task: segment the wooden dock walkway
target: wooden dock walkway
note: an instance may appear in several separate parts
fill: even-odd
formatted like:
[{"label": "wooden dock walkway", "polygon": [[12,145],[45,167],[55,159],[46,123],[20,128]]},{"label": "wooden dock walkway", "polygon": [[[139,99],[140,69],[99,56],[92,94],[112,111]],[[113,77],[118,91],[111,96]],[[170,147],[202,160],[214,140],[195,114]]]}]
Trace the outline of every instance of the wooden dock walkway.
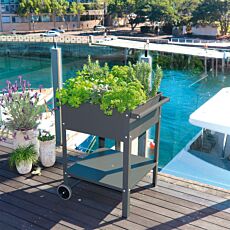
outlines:
[{"label": "wooden dock walkway", "polygon": [[175,229],[194,230],[198,229],[217,230],[223,230],[230,229],[230,191],[212,188],[162,174],[159,175],[159,182],[157,188],[148,187],[148,176],[138,184],[131,196],[131,215],[127,220],[120,218],[121,214],[121,194],[112,190],[84,182],[80,182],[74,187],[72,199],[68,201],[64,201],[59,198],[56,193],[56,188],[62,181],[62,172],[61,165],[59,162],[53,167],[42,170],[42,176],[21,176],[13,169],[9,169],[7,160],[10,149],[1,146],[0,151],[0,229],[8,230],[15,229],[29,229],[33,230],[48,229],[126,229],[135,230],[154,229],[159,230],[164,229],[168,230]]},{"label": "wooden dock walkway", "polygon": [[137,41],[126,39],[116,39],[104,38],[102,39],[94,39],[96,40],[91,43],[94,45],[106,46],[118,48],[129,49],[145,50],[162,52],[174,54],[181,54],[185,55],[201,57],[217,59],[224,59],[224,60],[230,57],[230,52],[223,52],[218,50],[203,47],[193,47],[178,45],[170,44],[168,43],[164,44],[152,43],[148,43],[145,41]]}]

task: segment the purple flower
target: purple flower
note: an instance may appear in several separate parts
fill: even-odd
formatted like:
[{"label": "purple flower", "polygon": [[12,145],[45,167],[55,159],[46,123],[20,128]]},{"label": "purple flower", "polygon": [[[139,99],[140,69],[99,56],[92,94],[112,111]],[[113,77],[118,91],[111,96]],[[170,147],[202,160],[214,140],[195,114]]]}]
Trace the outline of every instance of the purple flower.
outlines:
[{"label": "purple flower", "polygon": [[13,134],[13,138],[16,138],[16,134],[18,133],[14,132]]},{"label": "purple flower", "polygon": [[23,88],[26,88],[26,80],[23,80]]},{"label": "purple flower", "polygon": [[3,95],[5,95],[5,91],[6,93],[7,91],[4,87],[2,90]]},{"label": "purple flower", "polygon": [[29,136],[27,135],[25,136],[24,137],[25,140],[30,140]]},{"label": "purple flower", "polygon": [[18,78],[21,84],[22,78],[22,76],[18,76]]},{"label": "purple flower", "polygon": [[34,98],[37,99],[38,93],[36,92],[35,91]]},{"label": "purple flower", "polygon": [[6,81],[8,89],[10,89],[11,83],[9,80]]},{"label": "purple flower", "polygon": [[30,89],[31,85],[28,81],[27,84],[28,89]]},{"label": "purple flower", "polygon": [[39,85],[39,89],[40,93],[41,93],[43,86],[44,85]]}]

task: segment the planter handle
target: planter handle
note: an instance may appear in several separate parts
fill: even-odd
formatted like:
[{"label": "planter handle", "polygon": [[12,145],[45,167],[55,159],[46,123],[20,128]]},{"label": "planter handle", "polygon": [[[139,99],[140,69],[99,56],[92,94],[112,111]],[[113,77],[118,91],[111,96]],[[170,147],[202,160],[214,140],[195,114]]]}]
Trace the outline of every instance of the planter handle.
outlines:
[{"label": "planter handle", "polygon": [[140,119],[144,117],[158,108],[170,100],[169,99],[168,97],[161,96],[161,98],[159,102],[153,106],[143,111],[143,112],[139,114],[135,113],[131,113],[131,118],[136,119]]}]

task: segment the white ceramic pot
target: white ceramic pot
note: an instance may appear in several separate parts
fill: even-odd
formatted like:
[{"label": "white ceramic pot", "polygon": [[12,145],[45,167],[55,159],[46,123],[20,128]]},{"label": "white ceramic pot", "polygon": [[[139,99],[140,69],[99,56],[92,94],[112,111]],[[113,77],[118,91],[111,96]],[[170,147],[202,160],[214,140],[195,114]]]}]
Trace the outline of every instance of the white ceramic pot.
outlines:
[{"label": "white ceramic pot", "polygon": [[54,138],[53,140],[47,141],[40,141],[40,158],[42,165],[46,167],[50,167],[54,165],[56,161],[56,141]]},{"label": "white ceramic pot", "polygon": [[32,129],[33,130],[21,131],[15,131],[15,135],[13,143],[14,145],[14,149],[15,149],[19,146],[26,146],[32,144],[35,146],[35,149],[38,154],[38,158],[39,156],[39,147],[38,134],[39,134],[38,130],[34,130]]},{"label": "white ceramic pot", "polygon": [[31,172],[32,168],[32,161],[30,160],[28,161],[22,161],[18,164],[16,164],[16,166],[18,173],[24,175],[22,174],[27,174]]}]

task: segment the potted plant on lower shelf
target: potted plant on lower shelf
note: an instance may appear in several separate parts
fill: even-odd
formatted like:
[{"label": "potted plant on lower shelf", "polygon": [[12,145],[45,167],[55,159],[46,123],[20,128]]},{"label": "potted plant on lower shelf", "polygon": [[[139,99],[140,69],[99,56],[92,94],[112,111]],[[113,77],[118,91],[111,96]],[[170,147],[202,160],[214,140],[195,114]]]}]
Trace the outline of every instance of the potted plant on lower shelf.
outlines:
[{"label": "potted plant on lower shelf", "polygon": [[50,167],[54,165],[56,160],[56,142],[55,137],[53,134],[52,136],[50,132],[42,131],[44,132],[40,132],[38,138],[40,142],[40,150],[39,148],[40,156],[40,160],[43,166],[46,167]]},{"label": "potted plant on lower shelf", "polygon": [[[15,150],[19,146],[25,146],[33,144],[38,153],[39,148],[38,145],[38,133],[37,128],[39,124],[39,119],[43,111],[45,111],[45,106],[39,104],[39,91],[34,91],[28,81],[25,80],[24,81],[20,75],[18,80],[16,80],[14,84],[7,80],[7,85],[5,89],[2,90],[3,94],[0,101],[0,105],[3,111],[2,128],[3,126],[1,140],[4,141],[10,132],[13,137],[13,145]],[[41,93],[41,87],[40,90]]]},{"label": "potted plant on lower shelf", "polygon": [[11,154],[9,160],[10,167],[12,167],[16,166],[17,171],[21,174],[26,174],[30,172],[31,172],[33,164],[37,162],[38,156],[37,158],[37,153],[35,149],[34,145],[29,145],[27,146],[18,146]]}]

